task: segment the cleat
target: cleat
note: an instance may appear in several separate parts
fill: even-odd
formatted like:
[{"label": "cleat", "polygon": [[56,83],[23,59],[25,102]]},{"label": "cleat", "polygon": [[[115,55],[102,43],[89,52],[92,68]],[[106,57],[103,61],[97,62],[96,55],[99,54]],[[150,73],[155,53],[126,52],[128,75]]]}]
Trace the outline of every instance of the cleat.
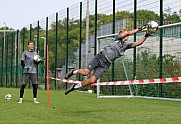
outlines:
[{"label": "cleat", "polygon": [[34,103],[38,104],[39,102],[35,100]]},{"label": "cleat", "polygon": [[75,88],[74,88],[76,85],[77,84],[73,84],[70,88],[65,91],[65,95],[69,94],[71,91],[75,90]]},{"label": "cleat", "polygon": [[17,102],[20,104],[23,102],[21,101]]},{"label": "cleat", "polygon": [[74,75],[73,72],[75,70],[72,70],[72,71],[66,74],[65,79],[69,79],[70,77]]}]

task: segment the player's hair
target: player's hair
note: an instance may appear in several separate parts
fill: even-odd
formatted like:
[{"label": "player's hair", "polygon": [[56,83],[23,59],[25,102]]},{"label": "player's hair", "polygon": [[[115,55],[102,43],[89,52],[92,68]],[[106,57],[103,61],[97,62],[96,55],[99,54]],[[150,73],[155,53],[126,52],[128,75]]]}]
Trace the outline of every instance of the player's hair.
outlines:
[{"label": "player's hair", "polygon": [[119,32],[119,34],[121,34],[126,31],[129,31],[124,27],[122,27]]},{"label": "player's hair", "polygon": [[31,43],[35,44],[34,43],[33,41],[32,41],[28,41],[28,45]]}]

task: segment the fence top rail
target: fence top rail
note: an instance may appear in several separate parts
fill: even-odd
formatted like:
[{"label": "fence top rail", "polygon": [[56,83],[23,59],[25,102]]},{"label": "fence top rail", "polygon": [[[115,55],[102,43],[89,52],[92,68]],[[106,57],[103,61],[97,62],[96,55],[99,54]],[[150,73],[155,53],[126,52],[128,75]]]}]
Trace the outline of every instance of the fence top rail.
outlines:
[{"label": "fence top rail", "polygon": [[[162,29],[172,27],[181,26],[181,22],[176,23],[170,24],[159,26],[158,29]],[[119,34],[117,32],[116,34],[112,34],[100,36],[97,37],[98,40],[101,39],[109,37],[113,37]],[[142,30],[145,31],[147,30]]]},{"label": "fence top rail", "polygon": [[0,30],[0,32],[16,32],[18,30]]}]

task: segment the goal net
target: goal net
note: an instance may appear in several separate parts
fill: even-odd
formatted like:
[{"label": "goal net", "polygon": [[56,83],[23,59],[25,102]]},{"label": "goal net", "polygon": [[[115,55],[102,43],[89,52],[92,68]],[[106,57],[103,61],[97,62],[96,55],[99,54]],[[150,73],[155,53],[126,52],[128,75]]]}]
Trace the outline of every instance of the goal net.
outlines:
[{"label": "goal net", "polygon": [[[104,98],[127,97],[135,97],[144,98],[157,99],[172,100],[181,101],[181,82],[180,78],[181,72],[181,23],[168,24],[167,25],[159,26],[159,30],[152,36],[147,39],[142,45],[134,49],[130,49],[125,51],[124,55],[116,60],[112,64],[112,65],[101,77],[98,81],[96,85],[97,85],[97,98]],[[114,42],[114,38],[116,34],[106,35],[97,37],[97,44],[96,42],[97,49],[97,53],[107,45],[111,42]],[[138,33],[134,36],[130,36],[128,42],[138,41],[139,39],[145,35],[145,31]]]},{"label": "goal net", "polygon": [[[17,86],[18,81],[19,83],[18,77],[21,77],[18,75],[22,72],[18,69],[19,60],[19,58],[18,56],[21,51],[20,51],[21,49],[20,48],[21,46],[19,42],[19,32],[18,34],[17,30],[0,30],[0,64],[0,74],[1,72],[0,81],[0,87],[13,87]],[[16,81],[16,85],[15,83]]]}]

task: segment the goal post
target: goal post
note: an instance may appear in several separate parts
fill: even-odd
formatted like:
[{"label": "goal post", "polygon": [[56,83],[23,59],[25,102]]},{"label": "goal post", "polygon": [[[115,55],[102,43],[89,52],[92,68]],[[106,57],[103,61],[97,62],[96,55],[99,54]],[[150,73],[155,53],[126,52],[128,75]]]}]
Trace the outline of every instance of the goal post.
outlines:
[{"label": "goal post", "polygon": [[[133,55],[135,50],[131,49],[127,50],[122,57],[114,61],[114,68],[110,67],[100,78],[97,82],[96,87],[97,85],[97,98],[123,98],[127,97],[132,98],[146,98],[151,99],[170,100],[181,101],[181,85],[180,81],[181,69],[181,38],[181,22],[177,23],[159,26],[158,31],[152,36],[147,39],[144,44],[136,48],[136,58]],[[114,37],[118,34],[111,34],[107,35],[99,36],[98,35],[96,44],[97,52],[98,53],[107,45],[111,42],[114,42]],[[138,40],[145,35],[145,30],[136,34],[136,40]],[[133,77],[133,68],[134,58],[136,61],[136,75],[137,76]],[[134,37],[130,35],[128,42],[133,42]],[[176,79],[173,77],[178,77],[179,80],[174,80],[170,81],[170,79]],[[166,82],[159,82],[156,80],[166,80]],[[125,85],[123,82],[125,81],[130,82]],[[140,83],[133,83],[135,82],[142,82]],[[167,77],[169,81],[167,83]],[[155,79],[157,82],[153,82]],[[118,83],[122,82],[121,84]],[[143,82],[146,81],[146,83]]]}]

